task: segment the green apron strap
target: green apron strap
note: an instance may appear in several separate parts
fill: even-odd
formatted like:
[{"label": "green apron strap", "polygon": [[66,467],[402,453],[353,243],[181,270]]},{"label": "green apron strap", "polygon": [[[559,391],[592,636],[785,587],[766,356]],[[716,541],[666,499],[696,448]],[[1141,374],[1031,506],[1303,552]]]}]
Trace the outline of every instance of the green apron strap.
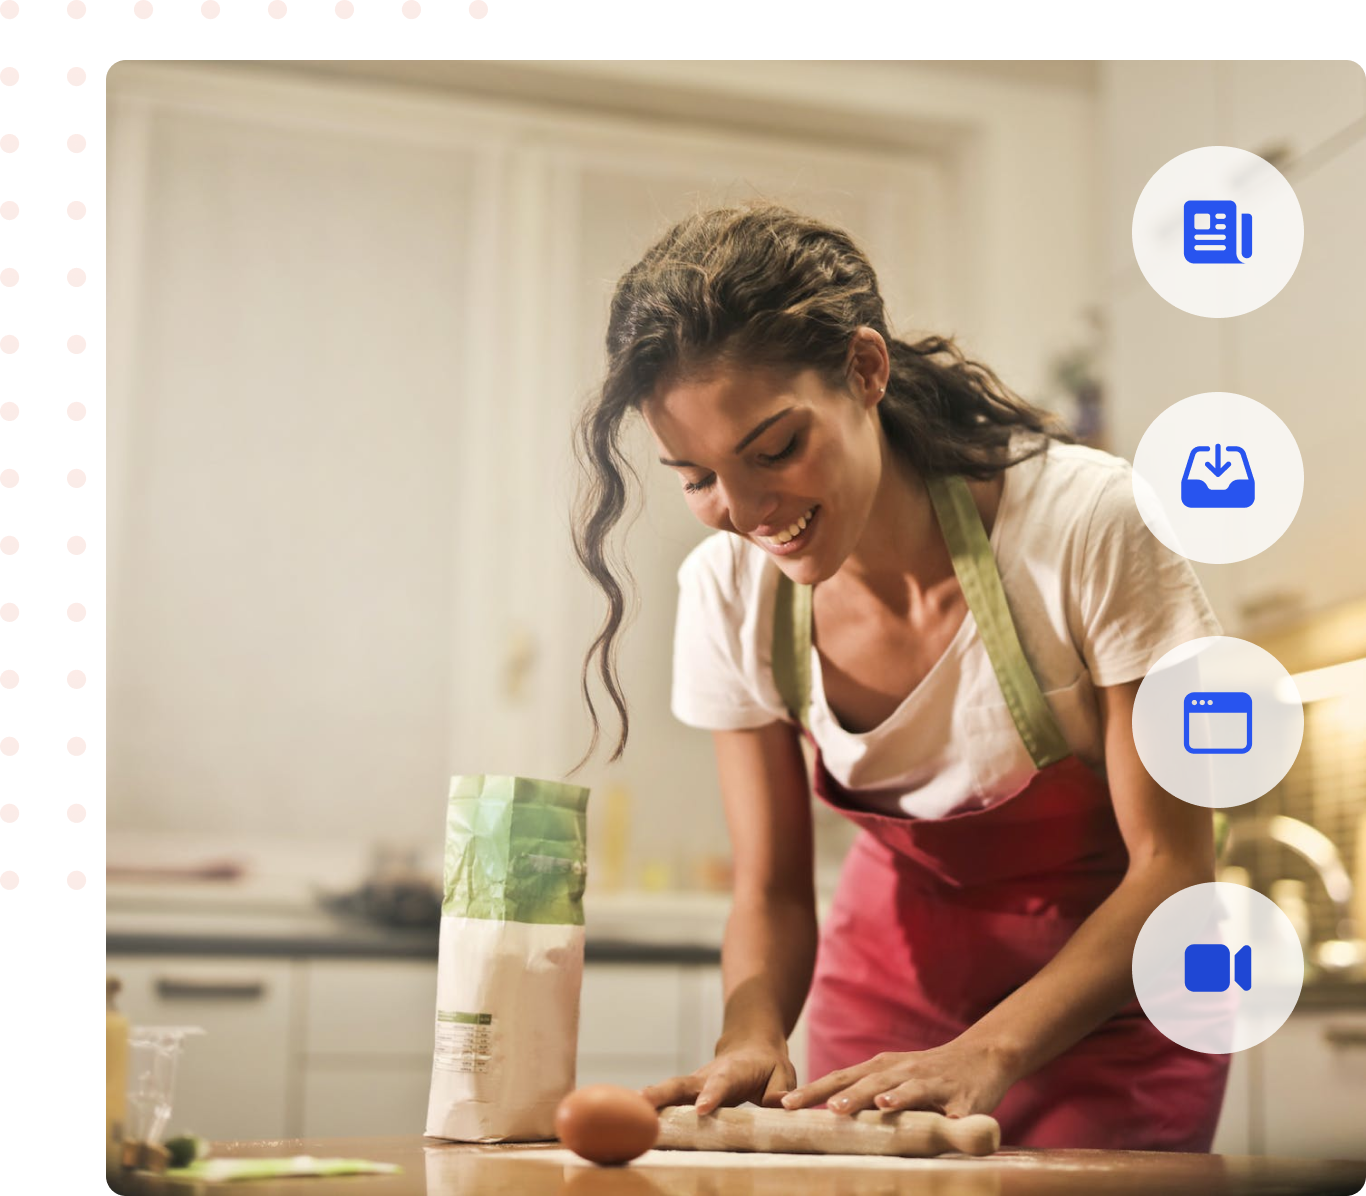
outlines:
[{"label": "green apron strap", "polygon": [[803,727],[807,727],[811,684],[811,616],[812,586],[794,584],[785,573],[779,571],[775,604],[772,667],[776,685],[785,704]]},{"label": "green apron strap", "polygon": [[1040,769],[1072,754],[1021,647],[986,532],[966,481],[958,475],[925,480],[961,586],[1016,728],[1034,763]]},{"label": "green apron strap", "polygon": [[[1016,633],[988,539],[967,484],[960,476],[927,479],[927,486],[961,586],[1016,728],[1034,763],[1040,769],[1072,754],[1070,749],[1028,663]],[[804,727],[808,725],[811,679],[811,586],[795,584],[780,570],[775,601],[772,666],[775,683],[785,703]]]}]

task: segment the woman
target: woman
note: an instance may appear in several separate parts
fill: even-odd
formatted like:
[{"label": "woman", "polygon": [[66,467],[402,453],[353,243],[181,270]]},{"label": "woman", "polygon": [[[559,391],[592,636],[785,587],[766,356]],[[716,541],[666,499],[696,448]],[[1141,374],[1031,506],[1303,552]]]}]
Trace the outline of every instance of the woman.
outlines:
[{"label": "woman", "polygon": [[[604,546],[626,503],[617,434],[627,413],[640,412],[697,519],[714,530],[681,566],[672,708],[683,722],[712,730],[734,857],[734,901],[723,944],[724,1027],[713,1059],[696,1072],[644,1090],[657,1105],[693,1100],[702,1113],[731,1103],[994,1114],[1009,1145],[1208,1151],[1218,1119],[1230,1057],[1193,1052],[1160,1034],[1133,998],[1131,954],[1144,919],[1172,893],[1214,877],[1212,813],[1162,792],[1138,760],[1130,722],[1143,672],[1170,648],[1219,629],[1190,566],[1150,535],[1134,508],[1128,465],[1077,444],[944,338],[909,344],[890,335],[873,267],[846,233],[777,206],[702,211],[674,227],[619,281],[610,310],[607,380],[578,427],[591,479],[576,526],[576,551],[609,600],[609,615],[584,664],[585,699],[593,660],[622,720],[619,757],[629,724],[612,657],[625,601]],[[814,792],[860,827],[817,944],[810,805],[801,736],[814,745]],[[798,1087],[785,1042],[808,1002],[810,1082]]]}]

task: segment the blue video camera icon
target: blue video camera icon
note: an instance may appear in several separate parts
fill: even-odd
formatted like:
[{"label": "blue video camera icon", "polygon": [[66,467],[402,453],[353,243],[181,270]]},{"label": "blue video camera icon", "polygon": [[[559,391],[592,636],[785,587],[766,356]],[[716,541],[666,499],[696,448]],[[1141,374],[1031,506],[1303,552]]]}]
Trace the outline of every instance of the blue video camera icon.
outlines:
[{"label": "blue video camera icon", "polygon": [[[1230,951],[1224,944],[1190,944],[1185,950],[1185,987],[1191,992],[1224,992],[1230,987]],[[1251,945],[1244,945],[1232,959],[1232,975],[1237,984],[1245,991],[1251,991]]]}]

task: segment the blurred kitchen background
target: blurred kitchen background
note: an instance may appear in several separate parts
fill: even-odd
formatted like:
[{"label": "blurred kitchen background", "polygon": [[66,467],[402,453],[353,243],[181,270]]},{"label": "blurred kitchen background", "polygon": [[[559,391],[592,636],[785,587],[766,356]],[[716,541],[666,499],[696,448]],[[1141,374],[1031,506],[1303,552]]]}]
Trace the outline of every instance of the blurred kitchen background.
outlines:
[{"label": "blurred kitchen background", "polygon": [[[1297,1012],[1268,1042],[1236,1056],[1216,1151],[1358,1158],[1366,1084],[1366,974],[1341,944],[1366,932],[1366,487],[1361,484],[1366,411],[1358,357],[1366,313],[1366,77],[1354,63],[822,62],[122,62],[108,76],[108,946],[121,1006],[136,1022],[204,1025],[185,1051],[172,1123],[216,1138],[420,1132],[430,1076],[439,876],[448,778],[455,772],[561,777],[588,745],[578,672],[603,608],[569,548],[573,415],[599,379],[607,303],[615,280],[669,223],[697,205],[765,196],[843,223],[877,265],[895,330],[951,332],[1022,394],[1063,412],[1087,440],[1130,458],[1149,421],[1174,401],[1205,390],[1236,390],[1271,406],[1296,434],[1307,470],[1299,517],[1278,544],[1246,563],[1197,567],[1226,630],[1264,645],[1296,675],[1307,700],[1304,749],[1283,784],[1234,816],[1223,872],[1277,899],[1304,930],[1308,980]],[[640,598],[620,659],[633,722],[626,756],[611,767],[603,750],[574,780],[591,786],[587,948],[579,1079],[648,1084],[709,1058],[720,1020],[719,946],[729,873],[726,835],[708,734],[678,725],[668,713],[676,567],[707,530],[694,521],[637,423],[632,440],[647,499],[625,542]],[[1139,274],[1129,241],[1133,206],[1149,175],[1175,154],[1210,143],[1248,148],[1272,161],[1296,188],[1307,229],[1299,269],[1277,299],[1238,319],[1198,319],[1163,302]],[[821,895],[830,892],[849,833],[819,810]]]}]

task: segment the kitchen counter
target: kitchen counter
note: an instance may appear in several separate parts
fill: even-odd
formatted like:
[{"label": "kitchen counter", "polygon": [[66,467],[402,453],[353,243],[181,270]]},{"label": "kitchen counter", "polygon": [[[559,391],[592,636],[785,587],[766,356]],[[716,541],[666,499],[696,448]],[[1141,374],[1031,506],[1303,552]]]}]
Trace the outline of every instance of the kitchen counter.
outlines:
[{"label": "kitchen counter", "polygon": [[1336,978],[1320,978],[1305,981],[1295,1010],[1366,1010],[1366,980],[1357,978],[1348,979]]},{"label": "kitchen counter", "polygon": [[1366,1181],[1366,1162],[1157,1152],[1005,1148],[984,1158],[953,1154],[927,1159],[662,1151],[651,1151],[624,1168],[596,1168],[556,1144],[489,1146],[441,1143],[414,1135],[401,1137],[300,1139],[215,1144],[219,1156],[289,1156],[348,1157],[400,1164],[402,1175],[190,1185],[139,1174],[126,1178],[118,1189],[129,1196],[236,1193],[252,1196],[589,1196],[836,1196],[874,1190],[884,1196],[1041,1196],[1045,1193],[1084,1196],[1239,1196],[1246,1194],[1341,1196],[1358,1193]]},{"label": "kitchen counter", "polygon": [[[270,958],[275,957],[404,959],[437,959],[439,938],[436,932],[391,929],[361,923],[336,928],[335,932],[257,935],[235,931],[216,935],[155,932],[110,931],[106,937],[106,955],[148,955]],[[720,961],[720,947],[621,940],[606,940],[590,936],[585,943],[586,963],[627,963],[714,964]]]},{"label": "kitchen counter", "polygon": [[[110,884],[106,920],[106,950],[109,955],[206,955],[218,957],[283,957],[421,959],[437,960],[439,928],[396,928],[326,909],[312,893],[281,894],[268,902],[244,887]],[[585,898],[585,957],[588,962],[718,963],[729,894],[696,893],[591,894]]]},{"label": "kitchen counter", "polygon": [[[437,959],[438,929],[399,929],[328,911],[311,895],[296,894],[269,903],[233,893],[230,888],[110,884],[106,936],[106,954],[272,958]],[[590,963],[719,964],[721,940],[730,904],[729,894],[697,893],[590,894],[585,900],[585,960]],[[1366,1010],[1366,976],[1307,978],[1297,1005],[1297,1010]]]}]

